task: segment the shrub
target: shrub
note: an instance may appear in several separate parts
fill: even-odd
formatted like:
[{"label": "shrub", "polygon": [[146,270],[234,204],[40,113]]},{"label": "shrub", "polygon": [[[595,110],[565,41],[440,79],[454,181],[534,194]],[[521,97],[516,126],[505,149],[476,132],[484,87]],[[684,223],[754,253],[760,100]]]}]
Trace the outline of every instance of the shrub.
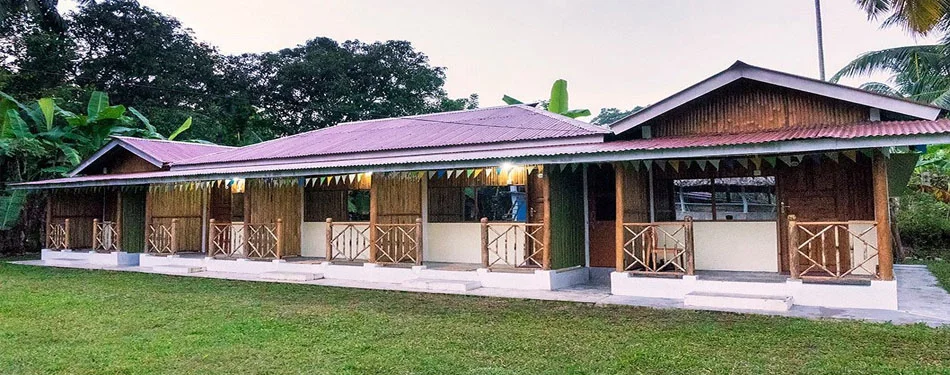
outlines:
[{"label": "shrub", "polygon": [[943,259],[950,259],[950,206],[937,200],[930,194],[919,192],[911,192],[900,197],[900,207],[896,219],[904,247],[912,248],[908,255],[915,258],[930,259],[938,258]]}]

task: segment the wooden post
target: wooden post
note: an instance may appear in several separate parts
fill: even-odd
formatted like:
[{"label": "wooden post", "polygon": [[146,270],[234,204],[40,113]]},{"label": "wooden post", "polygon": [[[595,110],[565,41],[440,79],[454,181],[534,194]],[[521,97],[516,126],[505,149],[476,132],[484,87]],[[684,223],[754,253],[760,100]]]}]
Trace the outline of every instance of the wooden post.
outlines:
[{"label": "wooden post", "polygon": [[282,254],[283,236],[283,226],[282,219],[278,218],[276,221],[276,229],[275,227],[276,235],[276,245],[275,243],[276,251],[276,259],[281,259]]},{"label": "wooden post", "polygon": [[693,220],[691,216],[686,216],[685,219],[685,261],[686,275],[695,275],[695,261],[693,237]]},{"label": "wooden post", "polygon": [[70,220],[71,219],[67,218],[64,221],[64,237],[65,235],[64,242],[64,249],[71,249],[70,232]]},{"label": "wooden post", "polygon": [[172,254],[176,254],[178,251],[177,230],[179,218],[173,218],[171,222],[170,239],[170,250]]},{"label": "wooden post", "polygon": [[211,218],[209,221],[208,234],[208,241],[207,245],[206,256],[210,257],[214,257],[214,252],[215,244],[214,246],[215,234],[215,219]]},{"label": "wooden post", "polygon": [[789,254],[789,263],[790,279],[800,279],[799,266],[798,240],[797,219],[795,215],[789,215],[787,220],[788,224],[787,232],[788,241],[787,246]]},{"label": "wooden post", "polygon": [[555,168],[550,168],[549,172],[545,173],[542,179],[543,205],[543,238],[542,261],[542,269],[547,270],[551,270],[551,237],[552,231],[551,208],[551,195],[550,182]]},{"label": "wooden post", "polygon": [[484,217],[480,219],[481,227],[480,231],[481,235],[481,258],[483,267],[487,268],[489,267],[488,232],[488,217]]},{"label": "wooden post", "polygon": [[891,231],[889,212],[889,196],[886,159],[882,153],[876,150],[873,155],[872,162],[872,176],[874,208],[877,235],[878,261],[879,275],[880,279],[889,281],[894,279],[893,272],[893,257]]},{"label": "wooden post", "polygon": [[416,218],[415,223],[415,239],[416,265],[422,265],[423,249],[423,238],[422,234],[423,229],[422,220],[421,218]]},{"label": "wooden post", "polygon": [[378,222],[378,193],[377,195],[378,187],[377,179],[374,175],[370,182],[370,206],[369,239],[370,243],[368,261],[370,263],[376,263],[377,257],[377,246],[378,230],[377,226]]},{"label": "wooden post", "polygon": [[98,250],[98,248],[97,244],[102,244],[101,240],[99,238],[99,222],[98,218],[94,218],[92,232],[93,230],[92,241],[92,249],[93,251]]},{"label": "wooden post", "polygon": [[117,193],[118,209],[117,207],[116,219],[114,223],[115,232],[115,236],[113,239],[113,246],[117,252],[122,250],[122,244],[121,240],[122,236],[121,225],[123,218],[122,219],[123,201],[123,196],[120,189]]},{"label": "wooden post", "polygon": [[624,261],[625,257],[624,254],[625,232],[624,223],[625,219],[624,210],[624,191],[625,169],[621,163],[614,164],[615,176],[615,194],[616,198],[615,209],[615,250],[616,272],[623,272],[625,269]]},{"label": "wooden post", "polygon": [[333,249],[333,222],[332,218],[327,218],[326,221],[325,238],[326,244],[325,248],[326,252],[326,256],[325,261],[332,261],[333,255],[334,254]]},{"label": "wooden post", "polygon": [[53,194],[54,193],[50,192],[47,197],[46,218],[46,232],[45,230],[46,236],[46,248],[50,250],[52,243],[51,238],[52,218],[52,214]]}]

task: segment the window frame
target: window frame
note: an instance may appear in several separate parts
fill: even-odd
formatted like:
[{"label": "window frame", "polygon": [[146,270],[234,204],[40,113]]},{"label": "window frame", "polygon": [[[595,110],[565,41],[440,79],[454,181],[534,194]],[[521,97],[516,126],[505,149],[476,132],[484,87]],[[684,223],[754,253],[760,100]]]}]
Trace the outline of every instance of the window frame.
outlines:
[{"label": "window frame", "polygon": [[[745,176],[734,176],[730,175],[726,176],[715,175],[715,176],[691,178],[670,178],[672,189],[671,200],[673,204],[673,216],[674,220],[682,220],[675,217],[681,213],[685,216],[689,216],[687,212],[680,211],[680,206],[686,203],[681,203],[677,197],[680,197],[682,193],[677,189],[676,181],[681,180],[698,180],[707,182],[709,189],[704,191],[710,193],[710,215],[713,219],[696,219],[694,216],[694,221],[701,222],[775,222],[779,220],[778,211],[779,207],[778,190],[777,186],[778,182],[775,175]],[[717,197],[717,193],[724,193],[728,194],[737,193],[741,193],[727,190],[720,190],[716,188],[719,186],[726,186],[726,184],[717,183],[717,180],[730,179],[733,178],[771,178],[771,195],[773,199],[773,205],[772,203],[774,217],[770,219],[734,219],[719,218],[720,213],[718,209],[719,203]]]},{"label": "window frame", "polygon": [[[527,184],[521,184],[499,185],[477,184],[457,186],[448,186],[430,187],[427,192],[427,200],[430,204],[428,211],[427,218],[428,222],[439,224],[456,224],[479,223],[482,217],[488,217],[482,213],[479,192],[483,189],[509,189],[513,186],[518,187],[518,192],[525,195],[524,203],[527,210]],[[460,207],[461,212],[457,215],[463,220],[433,220],[433,212],[431,204],[432,190],[454,190],[459,197],[461,203]],[[466,219],[466,198],[467,200],[466,189],[473,189],[473,203],[472,207],[475,212],[473,219]],[[524,220],[506,220],[498,219],[496,220],[488,219],[493,222],[522,223],[527,222],[527,214]],[[448,214],[438,213],[437,216],[448,216]]]}]

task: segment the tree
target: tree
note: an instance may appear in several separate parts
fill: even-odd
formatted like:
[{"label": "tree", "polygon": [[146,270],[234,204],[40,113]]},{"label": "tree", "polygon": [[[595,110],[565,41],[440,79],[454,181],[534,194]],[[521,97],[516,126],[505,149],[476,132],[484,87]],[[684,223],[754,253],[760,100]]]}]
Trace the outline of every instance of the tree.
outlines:
[{"label": "tree", "polygon": [[627,111],[621,110],[617,108],[602,108],[597,116],[592,119],[590,123],[597,125],[609,125],[641,110],[645,107],[637,106],[632,109]]},{"label": "tree", "polygon": [[846,65],[831,78],[830,82],[838,82],[841,78],[866,76],[877,73],[891,74],[887,82],[868,82],[861,85],[862,89],[879,93],[906,98],[950,109],[950,55],[945,45],[920,45],[899,47],[864,53]]},{"label": "tree", "polygon": [[[592,115],[588,109],[569,109],[568,102],[567,80],[559,79],[553,83],[550,95],[549,100],[544,103],[543,107],[548,111],[572,118],[582,117]],[[502,99],[505,103],[510,105],[519,104],[523,104],[523,102],[505,94]]]},{"label": "tree", "polygon": [[947,13],[950,9],[950,3],[945,0],[855,0],[859,7],[866,12],[869,18],[873,20],[885,15],[883,27],[894,26],[899,26],[914,34],[921,35],[926,35],[933,31],[946,31],[950,23],[950,18]]},{"label": "tree", "polygon": [[[60,14],[58,10],[58,0],[0,0],[0,23],[3,23],[18,13],[28,13],[34,16],[38,17],[40,26],[46,31],[57,32],[62,33],[66,28],[66,22]],[[80,0],[79,3],[85,3],[92,0]]]},{"label": "tree", "polygon": [[18,97],[38,98],[60,92],[62,86],[66,85],[74,68],[74,63],[77,59],[71,39],[61,34],[47,31],[38,25],[34,16],[26,12],[19,12],[8,17],[5,22],[0,22],[0,56],[5,56],[0,62],[0,75],[7,79],[0,79],[0,90],[14,94]]},{"label": "tree", "polygon": [[466,103],[450,101],[443,88],[445,79],[444,68],[431,66],[426,55],[417,51],[407,41],[393,41],[366,43],[356,40],[340,43],[327,38],[316,38],[296,47],[259,55],[245,55],[246,64],[253,67],[255,75],[252,80],[263,95],[259,104],[262,109],[262,115],[273,122],[275,136],[292,134],[334,125],[343,122],[421,114],[441,110],[445,107],[464,107]]},{"label": "tree", "polygon": [[75,84],[110,93],[116,101],[134,106],[154,120],[160,132],[169,133],[175,129],[170,126],[192,116],[205,133],[195,136],[217,141],[220,135],[227,133],[226,124],[221,123],[213,110],[218,108],[215,101],[219,94],[211,89],[219,86],[220,76],[217,71],[221,58],[215,49],[195,40],[193,33],[174,18],[164,15],[130,0],[114,0],[97,3],[92,2],[80,7],[78,11],[70,15],[69,35],[73,40],[79,60],[76,65]]},{"label": "tree", "polygon": [[[39,236],[43,215],[39,214],[41,200],[29,200],[26,192],[6,190],[6,183],[27,181],[62,176],[75,168],[84,159],[88,157],[110,141],[112,136],[119,135],[164,139],[173,139],[191,126],[190,118],[167,138],[158,133],[149,120],[132,108],[127,108],[139,121],[129,117],[125,106],[110,104],[108,95],[103,92],[92,92],[86,105],[85,113],[76,113],[60,108],[54,98],[42,98],[29,105],[23,104],[7,94],[0,92],[0,178],[0,253],[21,250],[35,250],[40,244]],[[30,213],[25,220],[19,220],[24,209]]]}]

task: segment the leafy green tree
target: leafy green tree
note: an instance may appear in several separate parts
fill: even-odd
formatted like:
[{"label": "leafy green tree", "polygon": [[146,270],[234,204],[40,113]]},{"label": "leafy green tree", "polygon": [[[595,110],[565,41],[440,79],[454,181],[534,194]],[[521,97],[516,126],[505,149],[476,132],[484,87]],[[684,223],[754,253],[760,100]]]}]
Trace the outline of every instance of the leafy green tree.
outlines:
[{"label": "leafy green tree", "polygon": [[602,108],[598,114],[591,121],[592,124],[599,125],[609,125],[641,110],[645,107],[637,106],[632,109],[626,111],[615,108]]},{"label": "leafy green tree", "polygon": [[292,134],[334,125],[343,122],[427,113],[442,110],[444,105],[458,107],[459,102],[450,103],[443,88],[445,79],[444,68],[431,66],[427,56],[415,50],[408,41],[393,41],[365,43],[356,40],[340,43],[327,38],[316,38],[296,47],[254,56],[245,55],[247,67],[251,65],[258,84],[253,90],[262,93],[260,104],[262,115],[273,122],[274,136]]},{"label": "leafy green tree", "polygon": [[[590,116],[591,112],[587,109],[570,109],[568,103],[567,80],[560,79],[555,81],[552,87],[549,99],[544,103],[543,107],[548,111],[572,118]],[[505,103],[510,105],[519,104],[523,104],[523,102],[505,94],[502,99]]]}]

